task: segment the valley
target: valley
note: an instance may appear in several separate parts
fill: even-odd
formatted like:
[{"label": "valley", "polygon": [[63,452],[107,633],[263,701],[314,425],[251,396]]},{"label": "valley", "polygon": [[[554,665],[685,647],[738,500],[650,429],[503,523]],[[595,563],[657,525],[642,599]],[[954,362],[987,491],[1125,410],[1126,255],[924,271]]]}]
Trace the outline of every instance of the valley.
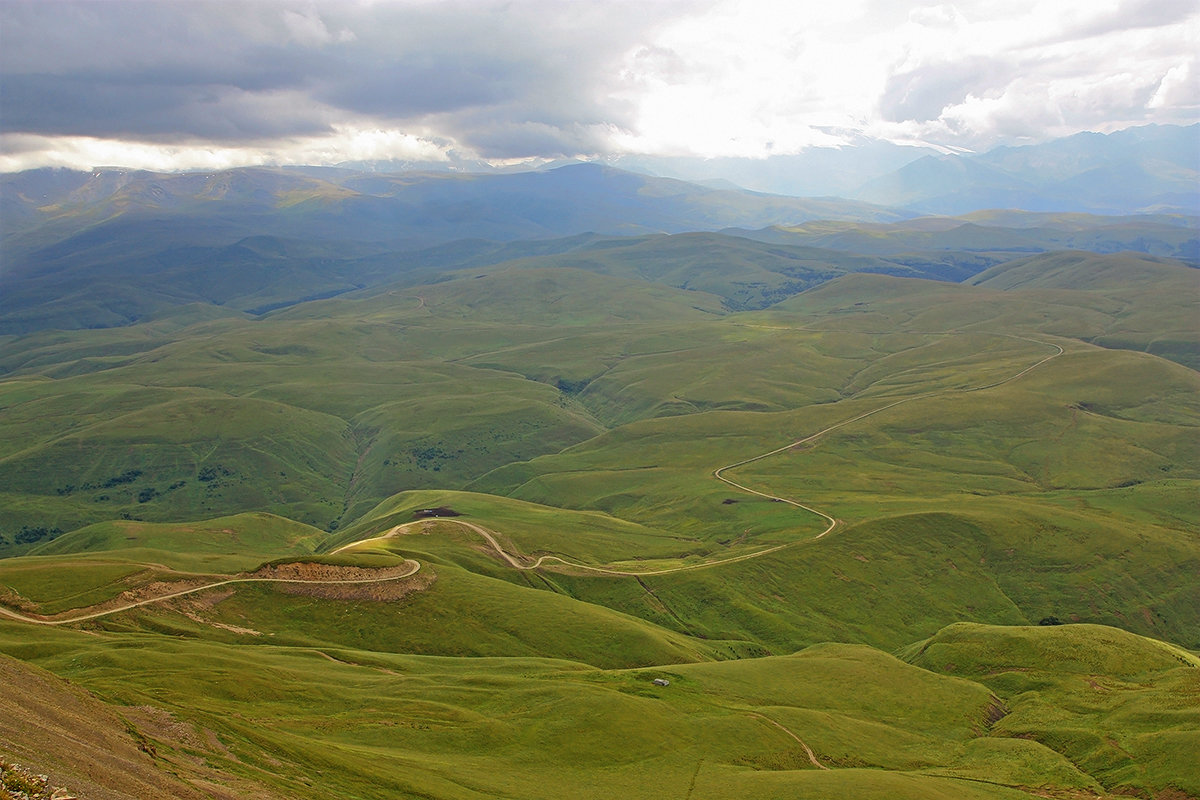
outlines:
[{"label": "valley", "polygon": [[[6,243],[0,366],[0,660],[7,682],[0,751],[86,797],[146,797],[149,785],[181,797],[578,797],[1179,798],[1200,796],[1200,539],[1200,407],[1194,217],[981,213],[952,218],[829,201],[813,206],[576,168],[528,177],[310,176],[261,169],[206,176],[66,176],[34,193],[35,174],[7,181],[31,199]],[[409,232],[388,225],[400,200],[426,209]],[[480,228],[450,234],[467,200]],[[67,734],[92,719],[90,739]]]}]

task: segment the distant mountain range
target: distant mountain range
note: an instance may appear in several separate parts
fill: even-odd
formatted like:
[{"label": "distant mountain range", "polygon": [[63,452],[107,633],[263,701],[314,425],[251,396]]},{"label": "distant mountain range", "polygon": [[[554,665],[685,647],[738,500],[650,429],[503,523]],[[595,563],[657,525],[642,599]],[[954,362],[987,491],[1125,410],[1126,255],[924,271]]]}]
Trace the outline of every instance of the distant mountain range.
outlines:
[{"label": "distant mountain range", "polygon": [[[679,179],[719,188],[743,188],[757,192],[803,197],[840,197],[900,208],[919,214],[962,214],[983,209],[1012,209],[1109,214],[1200,213],[1200,127],[1148,125],[1106,134],[1088,132],[1036,145],[999,147],[986,152],[946,152],[930,146],[904,145],[857,136],[843,147],[815,147],[793,154],[757,158],[626,155],[603,159],[608,165],[640,173]],[[463,162],[415,164],[389,162],[345,165],[366,171],[435,170],[490,171],[486,162]]]},{"label": "distant mountain range", "polygon": [[1160,126],[1150,125],[1107,134],[1083,133],[1037,145],[998,148],[982,153],[943,153],[929,147],[907,146],[861,139],[843,148],[812,148],[797,154],[758,159],[719,159],[622,157],[613,162],[622,167],[694,181],[723,180],[754,190],[799,196],[834,195],[925,214],[962,214],[983,209],[1020,209],[1032,211],[1083,212],[1103,214],[1200,213],[1200,126]]},{"label": "distant mountain range", "polygon": [[[360,241],[382,241],[424,245],[470,237],[504,240],[557,237],[587,232],[626,235],[791,224],[822,217],[884,222],[907,218],[912,214],[849,200],[795,198],[705,187],[673,179],[656,178],[594,164],[577,164],[551,170],[504,174],[465,174],[412,172],[385,174],[336,169],[236,169],[213,173],[159,173],[108,168],[85,172],[36,170],[0,177],[5,247],[17,259],[47,242],[134,225],[147,229],[149,236],[170,220],[173,241],[188,240],[209,245],[257,234]],[[179,225],[184,218],[195,231],[189,236]]]},{"label": "distant mountain range", "polygon": [[1036,146],[998,148],[980,155],[926,155],[889,174],[869,181],[851,195],[857,199],[932,214],[959,214],[979,209],[1016,208],[1033,211],[1079,211],[1108,214],[1181,213],[1197,214],[1200,209],[1200,124],[1188,127],[1148,126],[1108,134],[1084,133]]},{"label": "distant mountain range", "polygon": [[[524,266],[569,267],[714,293],[731,309],[762,308],[846,272],[865,272],[960,281],[1005,261],[1051,250],[1074,249],[1107,254],[1127,250],[1196,263],[1200,258],[1195,218],[1171,214],[1120,217],[993,210],[957,217],[914,217],[914,212],[851,200],[800,198],[706,187],[673,179],[651,177],[596,164],[576,164],[545,171],[501,174],[377,173],[337,168],[239,169],[210,173],[154,173],[111,168],[82,172],[39,170],[0,177],[3,224],[0,333],[116,326],[159,316],[183,305],[202,303],[210,314],[260,314],[293,304],[395,282],[413,285],[440,280],[448,273],[520,260]],[[1006,155],[1013,169],[1038,162],[1027,153]],[[1054,175],[1079,174],[1061,166]]]}]

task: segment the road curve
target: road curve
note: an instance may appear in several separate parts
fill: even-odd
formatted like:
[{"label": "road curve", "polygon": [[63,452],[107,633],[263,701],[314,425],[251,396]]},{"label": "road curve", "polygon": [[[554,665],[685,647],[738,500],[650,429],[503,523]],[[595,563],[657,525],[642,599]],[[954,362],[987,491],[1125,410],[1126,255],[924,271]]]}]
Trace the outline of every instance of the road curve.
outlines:
[{"label": "road curve", "polygon": [[778,448],[716,469],[712,474],[718,480],[742,491],[775,501],[786,503],[817,515],[828,521],[828,526],[812,539],[821,539],[837,527],[838,521],[826,513],[788,498],[774,495],[753,489],[724,476],[725,471],[759,461],[815,440],[829,432],[906,403],[954,393],[969,393],[995,388],[1017,379],[1050,360],[1064,354],[1064,349],[1056,344],[1008,334],[1000,334],[1053,347],[1056,351],[1013,375],[996,382],[982,386],[963,389],[949,389],[937,392],[931,392],[900,399],[831,425],[817,432]]},{"label": "road curve", "polygon": [[455,524],[467,528],[483,538],[501,559],[515,569],[527,571],[539,569],[549,562],[555,562],[567,567],[616,576],[645,577],[706,568],[751,559],[778,550],[791,544],[787,543],[732,557],[657,570],[629,571],[591,565],[570,561],[554,555],[544,555],[529,563],[522,562],[501,547],[493,532],[476,524],[451,517],[439,517],[419,520],[395,526],[382,535],[349,543],[330,552],[336,554],[366,544],[381,541],[395,537],[407,528],[433,521]]},{"label": "road curve", "polygon": [[[909,402],[956,393],[969,393],[995,388],[1017,379],[1065,352],[1062,347],[1054,343],[1008,334],[996,334],[1052,347],[1056,351],[1005,379],[981,386],[959,389],[949,389],[902,398],[833,424],[819,431],[764,453],[715,469],[712,474],[714,478],[741,491],[805,510],[824,519],[828,525],[812,538],[783,543],[740,555],[658,570],[629,571],[595,566],[571,561],[552,555],[541,556],[531,563],[524,563],[503,549],[491,531],[473,523],[451,517],[440,517],[436,519],[466,527],[484,539],[502,560],[517,570],[534,570],[552,562],[568,567],[608,575],[636,577],[648,577],[708,568],[757,558],[803,542],[819,540],[834,530],[840,522],[829,514],[794,500],[760,491],[741,484],[723,475],[725,471],[759,461],[815,440],[830,432]],[[388,539],[410,527],[428,521],[427,519],[395,526],[381,536],[349,543],[331,552],[335,554],[366,543]]]}]

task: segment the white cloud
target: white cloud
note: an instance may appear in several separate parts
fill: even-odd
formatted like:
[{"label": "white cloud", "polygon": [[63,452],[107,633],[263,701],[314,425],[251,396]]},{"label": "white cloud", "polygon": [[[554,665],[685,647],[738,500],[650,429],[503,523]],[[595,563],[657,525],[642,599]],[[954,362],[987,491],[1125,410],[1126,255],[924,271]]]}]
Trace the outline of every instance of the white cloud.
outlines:
[{"label": "white cloud", "polygon": [[13,172],[37,167],[50,166],[86,170],[96,166],[117,166],[154,171],[190,170],[212,170],[264,164],[269,165],[333,164],[351,161],[381,161],[442,162],[449,160],[452,143],[436,141],[400,131],[342,126],[329,135],[280,140],[269,145],[219,146],[198,142],[175,144],[146,143],[88,137],[9,134],[0,136],[0,172]]},{"label": "white cloud", "polygon": [[[824,127],[855,127],[870,113],[871,97],[886,78],[879,64],[870,59],[848,59],[844,49],[855,21],[864,11],[863,4],[852,0],[817,9],[813,3],[742,1],[719,3],[707,12],[670,25],[648,46],[628,56],[622,72],[626,82],[619,95],[637,109],[634,125],[619,138],[620,147],[639,152],[684,152],[702,156],[725,155],[759,156],[771,151],[788,152],[812,145],[832,143]],[[668,60],[641,57],[647,52],[671,54]]]},{"label": "white cloud", "polygon": [[830,129],[860,131],[896,141],[925,141],[951,147],[984,148],[1000,143],[1039,140],[1086,130],[1107,130],[1153,121],[1188,122],[1180,107],[1195,109],[1195,89],[1188,78],[1200,10],[1169,0],[1130,2],[1086,0],[1014,0],[1001,4],[979,0],[905,7],[885,0],[828,3],[735,0],[676,22],[624,63],[625,99],[638,109],[634,125],[613,141],[626,151],[759,156],[829,143]]},{"label": "white cloud", "polygon": [[931,6],[919,6],[911,10],[908,15],[909,22],[921,26],[933,28],[947,28],[953,30],[960,29],[966,22],[965,18],[954,4],[940,4]]},{"label": "white cloud", "polygon": [[834,144],[857,132],[890,140],[976,148],[1152,122],[1193,122],[1198,114],[1194,62],[1200,13],[1193,0],[930,0],[909,4],[886,0],[680,0],[646,3],[629,0],[414,0],[343,3],[330,0],[287,0],[239,5],[165,2],[6,3],[0,0],[0,125],[6,126],[0,165],[31,164],[35,153],[56,163],[114,162],[123,154],[153,168],[173,157],[183,166],[210,167],[209,161],[292,163],[303,156],[330,162],[455,151],[497,159],[626,153],[757,157]]},{"label": "white cloud", "polygon": [[333,41],[335,37],[330,32],[319,14],[314,7],[301,11],[286,9],[282,12],[282,20],[292,40],[304,46],[317,47]]},{"label": "white cloud", "polygon": [[1184,63],[1171,66],[1163,76],[1147,106],[1154,109],[1166,109],[1176,107],[1188,107],[1195,108],[1200,101],[1200,95],[1197,91],[1197,82],[1194,76],[1194,60],[1190,59]]}]

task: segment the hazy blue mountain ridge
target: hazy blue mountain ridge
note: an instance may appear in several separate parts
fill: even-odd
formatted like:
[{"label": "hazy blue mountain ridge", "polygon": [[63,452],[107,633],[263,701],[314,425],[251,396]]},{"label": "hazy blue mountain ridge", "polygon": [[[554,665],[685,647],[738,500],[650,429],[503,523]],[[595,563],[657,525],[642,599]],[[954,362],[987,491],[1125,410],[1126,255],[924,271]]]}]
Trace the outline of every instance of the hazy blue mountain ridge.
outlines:
[{"label": "hazy blue mountain ridge", "polygon": [[[124,325],[170,313],[172,308],[197,303],[222,307],[222,313],[260,314],[292,304],[386,284],[415,285],[443,280],[442,274],[516,261],[539,268],[563,266],[714,293],[731,309],[761,308],[849,271],[960,281],[1012,259],[1053,250],[1130,251],[1196,264],[1200,257],[1196,217],[1177,214],[1101,216],[1068,212],[974,211],[963,217],[913,217],[913,212],[833,198],[809,199],[709,187],[672,179],[650,177],[597,164],[574,164],[550,170],[496,174],[362,172],[339,168],[303,169],[248,168],[209,173],[156,173],[110,167],[84,172],[40,170],[0,176],[3,216],[0,334]],[[1041,189],[1013,174],[1035,169],[1059,151],[1076,153],[1050,172],[1060,185],[1088,185],[1152,146],[1122,148],[1121,139],[1095,135],[1029,148],[994,151],[993,163],[963,158],[920,159],[899,171],[918,175],[927,161],[943,182],[966,181],[982,202],[1002,193],[1023,202]],[[1188,174],[1185,129],[1154,130],[1165,142],[1158,172],[1177,182]],[[892,180],[903,204],[920,204],[920,185]],[[1147,192],[1159,184],[1130,181]],[[1130,152],[1125,161],[1105,157]]]},{"label": "hazy blue mountain ridge", "polygon": [[982,154],[926,155],[892,172],[869,180],[849,196],[865,201],[900,207],[927,214],[960,214],[983,208],[1019,208],[1031,211],[1081,211],[1105,214],[1173,213],[1200,214],[1200,124],[1186,127],[1153,125],[1107,134],[1087,132],[1041,144],[1018,147],[1000,147]]}]

